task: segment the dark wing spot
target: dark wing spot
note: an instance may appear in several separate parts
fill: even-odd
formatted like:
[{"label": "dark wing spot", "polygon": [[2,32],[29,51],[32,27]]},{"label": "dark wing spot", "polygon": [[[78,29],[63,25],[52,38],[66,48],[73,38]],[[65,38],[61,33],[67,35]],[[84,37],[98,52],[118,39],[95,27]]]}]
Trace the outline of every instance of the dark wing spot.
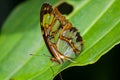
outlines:
[{"label": "dark wing spot", "polygon": [[71,31],[76,32],[78,30],[74,27],[73,26],[70,30],[71,33]]},{"label": "dark wing spot", "polygon": [[77,32],[76,36],[77,36],[76,42],[78,42],[82,41],[82,38],[78,32]]}]

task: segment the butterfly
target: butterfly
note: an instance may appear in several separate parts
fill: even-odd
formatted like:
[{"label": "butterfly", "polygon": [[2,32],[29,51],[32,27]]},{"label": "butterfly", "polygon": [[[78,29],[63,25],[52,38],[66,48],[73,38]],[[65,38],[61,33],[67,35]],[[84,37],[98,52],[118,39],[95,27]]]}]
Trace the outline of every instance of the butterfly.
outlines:
[{"label": "butterfly", "polygon": [[53,7],[49,4],[48,3],[44,3],[41,8],[40,16],[40,20],[41,30],[44,40],[48,49],[52,56],[51,61],[57,62],[57,63],[61,64],[66,61],[73,61],[74,57],[75,59],[78,54],[82,51],[83,43],[82,37],[80,35],[77,29],[74,27],[72,25],[65,17],[65,16],[62,15],[57,8],[58,7]]}]

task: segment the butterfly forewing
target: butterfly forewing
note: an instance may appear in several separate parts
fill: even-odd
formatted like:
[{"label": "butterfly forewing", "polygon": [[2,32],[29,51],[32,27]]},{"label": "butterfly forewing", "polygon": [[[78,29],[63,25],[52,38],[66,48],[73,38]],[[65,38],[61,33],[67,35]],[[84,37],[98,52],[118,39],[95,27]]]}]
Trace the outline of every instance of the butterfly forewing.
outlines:
[{"label": "butterfly forewing", "polygon": [[63,16],[61,14],[55,6],[55,8],[51,8],[53,7],[47,3],[44,3],[42,6],[40,16],[40,21],[42,33],[43,33],[43,37],[48,48],[52,56],[51,60],[54,61],[58,62],[59,64],[65,61],[66,60],[71,60],[75,58],[81,51],[83,43],[82,44],[82,39],[76,28],[72,26],[72,24]]}]

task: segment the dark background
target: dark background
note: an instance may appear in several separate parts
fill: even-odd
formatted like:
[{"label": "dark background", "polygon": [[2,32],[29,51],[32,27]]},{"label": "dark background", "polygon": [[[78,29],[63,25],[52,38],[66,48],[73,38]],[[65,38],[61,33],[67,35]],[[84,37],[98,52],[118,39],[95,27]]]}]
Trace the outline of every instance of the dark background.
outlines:
[{"label": "dark background", "polygon": [[[94,64],[89,65],[80,67],[75,67],[69,68],[64,71],[61,73],[64,80],[120,80],[119,71],[120,73],[120,64],[119,66],[120,62],[119,63],[120,59],[120,53],[119,48],[120,50],[120,44],[118,45],[117,45],[106,54],[103,56]],[[10,13],[11,13],[14,8],[25,0],[0,0],[0,32],[2,27],[2,26],[5,21]],[[53,80],[60,80],[59,75]]]}]

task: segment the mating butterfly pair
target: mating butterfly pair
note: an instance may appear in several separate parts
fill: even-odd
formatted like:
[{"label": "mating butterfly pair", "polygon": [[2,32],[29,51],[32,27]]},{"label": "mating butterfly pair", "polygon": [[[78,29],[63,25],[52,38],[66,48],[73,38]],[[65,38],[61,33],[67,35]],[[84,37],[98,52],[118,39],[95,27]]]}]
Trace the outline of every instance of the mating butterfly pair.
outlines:
[{"label": "mating butterfly pair", "polygon": [[44,40],[52,56],[51,60],[59,63],[60,64],[67,60],[72,61],[73,61],[74,58],[81,52],[82,48],[83,42],[82,38],[78,32],[78,30],[74,27],[72,25],[58,10],[56,7],[52,8],[52,6],[47,3],[44,3],[42,6],[40,14],[40,21],[42,33]]}]

